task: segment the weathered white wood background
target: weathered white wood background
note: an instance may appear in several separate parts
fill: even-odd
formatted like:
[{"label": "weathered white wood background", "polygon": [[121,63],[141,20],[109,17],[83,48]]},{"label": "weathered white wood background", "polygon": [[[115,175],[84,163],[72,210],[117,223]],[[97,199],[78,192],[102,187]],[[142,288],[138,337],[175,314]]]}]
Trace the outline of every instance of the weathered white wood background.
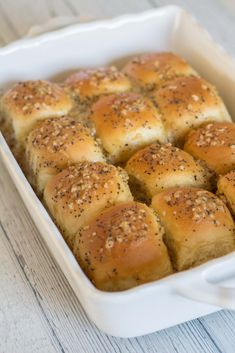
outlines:
[{"label": "weathered white wood background", "polygon": [[[50,353],[54,352],[73,353],[150,353],[154,352],[165,353],[202,353],[235,353],[235,312],[224,311],[177,326],[157,333],[134,339],[119,339],[106,336],[100,332],[90,323],[68,283],[42,241],[5,169],[0,160],[0,219],[1,223],[0,232],[0,353]],[[130,12],[136,12],[171,3],[179,4],[194,14],[203,25],[210,31],[214,38],[224,46],[228,52],[235,56],[235,0],[177,0],[173,1],[157,0],[0,0],[0,45],[4,45],[26,34],[32,25],[41,24],[56,16],[79,16],[91,19],[118,15]]]}]

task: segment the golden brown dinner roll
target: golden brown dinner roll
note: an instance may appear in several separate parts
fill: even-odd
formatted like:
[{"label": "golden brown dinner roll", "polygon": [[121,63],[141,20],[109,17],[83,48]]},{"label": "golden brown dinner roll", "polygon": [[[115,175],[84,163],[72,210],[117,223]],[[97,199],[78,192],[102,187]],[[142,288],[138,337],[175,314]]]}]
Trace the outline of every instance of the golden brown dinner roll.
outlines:
[{"label": "golden brown dinner roll", "polygon": [[159,216],[162,223],[165,229],[165,235],[164,239],[176,270],[181,271],[200,264],[214,258],[227,254],[235,249],[235,242],[234,223],[230,213],[224,203],[217,197],[213,194],[205,190],[192,188],[171,188],[155,195],[152,201],[152,206]]},{"label": "golden brown dinner roll", "polygon": [[169,144],[162,145],[158,143],[155,143],[147,147],[136,152],[127,162],[126,169],[129,175],[134,188],[138,190],[141,189],[150,199],[157,193],[164,189],[179,186],[183,186],[200,187],[210,189],[211,187],[213,174],[205,167],[186,152]]},{"label": "golden brown dinner roll", "polygon": [[161,278],[172,273],[171,263],[165,246],[162,240],[162,236],[164,232],[158,218],[153,211],[143,204],[134,202],[127,202],[109,208],[102,212],[95,220],[85,227],[77,234],[74,249],[74,253],[88,277],[91,279],[95,286],[102,290],[109,291],[118,291],[127,289],[137,285]]},{"label": "golden brown dinner roll", "polygon": [[153,98],[158,106],[163,116],[163,122],[167,131],[168,137],[171,142],[182,143],[185,136],[190,129],[197,127],[206,122],[221,122],[232,121],[223,102],[219,96],[215,88],[210,84],[198,77],[180,77],[166,83],[162,88],[153,92]]},{"label": "golden brown dinner roll", "polygon": [[95,126],[97,136],[99,137],[104,148],[109,154],[112,162],[122,162],[128,159],[134,151],[142,147],[155,141],[166,142],[166,137],[160,114],[149,99],[145,98],[139,94],[135,93],[122,93],[100,98],[92,107],[92,113],[90,118]]},{"label": "golden brown dinner roll", "polygon": [[90,134],[88,129],[84,127],[81,123],[69,117],[61,117],[59,118],[51,118],[38,122],[29,134],[26,140],[26,157],[30,173],[36,187],[39,192],[43,191],[46,184],[49,179],[63,169],[72,164],[82,161],[102,161],[106,161],[100,147],[93,137]]},{"label": "golden brown dinner roll", "polygon": [[15,138],[19,144],[23,144],[27,134],[35,123],[39,120],[51,117],[57,117],[62,116],[68,113],[72,106],[72,101],[59,85],[46,81],[39,80],[37,81],[30,81],[20,82],[4,94],[1,100],[1,111],[5,118],[12,126]]},{"label": "golden brown dinner roll", "polygon": [[233,215],[234,217],[235,215],[235,170],[231,170],[228,174],[225,175],[220,177],[218,183],[218,195],[227,203],[228,207]]},{"label": "golden brown dinner roll", "polygon": [[190,131],[187,137],[185,142],[184,149],[195,157],[205,161],[207,165],[217,173],[220,174],[224,174],[235,168],[235,123],[210,123],[198,129]]},{"label": "golden brown dinner roll", "polygon": [[168,52],[157,52],[153,53],[145,54],[132,58],[126,65],[123,69],[123,71],[127,76],[131,78],[135,85],[139,86],[143,89],[148,91],[158,87],[167,81],[172,79],[178,76],[184,76],[197,75],[193,68],[184,60],[180,57],[175,54]]},{"label": "golden brown dinner roll", "polygon": [[78,99],[82,101],[100,96],[105,94],[112,93],[117,93],[126,91],[130,89],[131,85],[129,79],[121,72],[115,67],[111,66],[112,67],[106,67],[90,69],[82,70],[79,71],[70,75],[65,82],[65,85],[69,90],[73,97]]},{"label": "golden brown dinner roll", "polygon": [[132,200],[132,196],[127,183],[128,177],[126,172],[120,168],[104,163],[96,162],[80,162],[75,165],[69,167],[50,179],[45,188],[44,193],[44,200],[50,212],[63,234],[66,241],[71,248],[73,247],[74,235],[78,232],[80,228],[84,226],[97,216],[98,213],[107,207],[120,202]]}]

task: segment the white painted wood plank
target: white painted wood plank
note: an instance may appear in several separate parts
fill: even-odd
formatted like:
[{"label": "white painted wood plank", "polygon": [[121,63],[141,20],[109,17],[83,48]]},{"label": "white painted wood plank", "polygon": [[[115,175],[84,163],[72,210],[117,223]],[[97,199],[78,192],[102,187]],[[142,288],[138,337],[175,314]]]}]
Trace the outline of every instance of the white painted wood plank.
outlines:
[{"label": "white painted wood plank", "polygon": [[17,38],[21,37],[27,33],[30,27],[47,22],[51,18],[57,16],[62,13],[64,17],[65,16],[72,15],[71,11],[66,5],[63,0],[32,1],[26,0],[14,1],[16,0],[10,0],[6,1],[2,0],[0,2],[0,10],[4,15],[5,19],[9,22],[9,27],[13,26],[16,34]]},{"label": "white painted wood plank", "polygon": [[0,352],[13,353],[17,352],[32,353],[54,353],[59,351],[53,345],[51,340],[46,334],[46,330],[39,318],[38,311],[38,305],[33,296],[32,290],[27,284],[24,277],[20,271],[17,271],[17,267],[15,261],[15,256],[13,255],[2,229],[0,227],[0,252],[1,256],[0,275],[1,282],[0,291]]},{"label": "white painted wood plank", "polygon": [[121,15],[122,14],[134,12],[139,12],[148,9],[152,7],[148,0],[115,0],[111,1],[103,0],[78,0],[80,1],[74,0],[64,0],[67,4],[71,4],[74,10],[75,11],[83,16],[94,18],[101,18]]},{"label": "white painted wood plank", "polygon": [[[12,0],[0,0],[0,12],[5,23],[5,27],[1,23],[1,30],[2,36],[7,38],[2,42],[12,41],[13,39],[21,37],[26,34],[31,27],[35,25],[43,24],[51,18],[58,16],[75,16],[80,15],[82,19],[84,18],[88,20],[113,16],[115,16],[130,12],[138,12],[152,7],[147,0],[120,0],[116,1],[98,0],[39,0],[41,1],[23,0],[18,1]],[[14,31],[14,35],[9,35],[10,32]]]},{"label": "white painted wood plank", "polygon": [[235,353],[235,312],[226,310],[220,312],[209,315],[199,319],[200,323],[201,322],[207,333],[211,338],[216,346],[220,349],[221,353]]},{"label": "white painted wood plank", "polygon": [[232,11],[232,14],[235,15],[235,4],[234,0],[220,0],[220,3],[221,1],[223,5],[226,6],[229,11]]},{"label": "white painted wood plank", "polygon": [[[109,337],[97,330],[89,321],[70,286],[51,256],[34,226],[4,167],[0,163],[0,218],[8,246],[15,258],[17,271],[21,271],[32,290],[32,294],[39,307],[35,310],[38,316],[38,320],[42,321],[47,330],[48,335],[55,345],[65,352],[104,353],[124,352],[128,353],[147,352],[173,352],[190,353],[219,352],[201,324],[197,320],[157,333],[136,339],[121,339]],[[28,295],[25,290],[25,301],[29,300]],[[9,283],[9,292],[12,287]],[[17,338],[22,339],[22,335]]]},{"label": "white painted wood plank", "polygon": [[218,42],[230,53],[235,56],[235,42],[234,38],[235,26],[235,4],[234,0],[149,0],[153,6],[160,6],[172,4],[178,5],[182,7],[188,11],[196,17],[199,23],[205,27],[210,32],[214,39]]},{"label": "white painted wood plank", "polygon": [[6,44],[14,40],[18,37],[18,34],[12,26],[8,19],[5,15],[5,9],[2,5],[0,1],[0,44],[1,46]]}]

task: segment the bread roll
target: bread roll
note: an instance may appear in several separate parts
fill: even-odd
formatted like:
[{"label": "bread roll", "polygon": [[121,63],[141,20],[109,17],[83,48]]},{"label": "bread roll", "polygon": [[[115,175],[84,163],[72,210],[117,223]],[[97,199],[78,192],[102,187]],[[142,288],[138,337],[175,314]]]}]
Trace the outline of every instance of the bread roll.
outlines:
[{"label": "bread roll", "polygon": [[143,204],[134,202],[128,202],[111,207],[102,212],[95,220],[81,230],[77,235],[74,250],[75,255],[85,272],[97,288],[107,291],[118,291],[128,289],[134,286],[161,278],[172,273],[172,269],[167,250],[162,240],[162,236],[164,232],[158,218],[153,211]]},{"label": "bread roll", "polygon": [[69,167],[50,179],[45,188],[44,193],[44,200],[50,212],[61,231],[68,245],[73,249],[74,236],[79,230],[82,227],[89,223],[103,209],[116,203],[132,200],[132,196],[129,189],[127,181],[128,177],[125,171],[121,169],[105,163],[81,162]]},{"label": "bread roll", "polygon": [[155,141],[165,142],[166,138],[165,131],[161,120],[161,116],[150,100],[136,93],[123,93],[100,98],[92,107],[92,113],[90,118],[95,126],[96,132],[101,141],[104,148],[109,154],[111,162],[124,162],[138,149]]},{"label": "bread roll", "polygon": [[122,72],[118,71],[116,67],[112,66],[110,67],[106,67],[98,68],[83,70],[77,72],[70,75],[65,82],[65,85],[69,90],[74,98],[76,98],[82,101],[88,100],[105,94],[112,93],[117,93],[126,91],[130,89],[131,85],[129,80]]},{"label": "bread roll", "polygon": [[220,177],[218,183],[218,193],[221,198],[227,203],[228,207],[235,218],[235,170],[232,170],[227,174],[223,176]]},{"label": "bread roll", "polygon": [[168,52],[158,52],[154,53],[145,54],[132,58],[126,65],[123,69],[124,73],[131,78],[135,85],[145,90],[150,91],[158,87],[167,81],[179,76],[184,76],[197,75],[193,68],[184,60],[180,57],[172,53]]},{"label": "bread roll", "polygon": [[51,177],[59,172],[64,168],[72,164],[82,161],[104,162],[105,158],[100,147],[93,137],[90,135],[89,130],[84,127],[81,123],[69,117],[63,117],[59,118],[51,118],[38,122],[29,134],[26,140],[26,157],[32,179],[39,193],[43,191],[46,184]]},{"label": "bread roll", "polygon": [[231,170],[235,168],[235,123],[210,123],[196,130],[192,130],[188,135],[185,142],[184,149],[195,157],[205,161],[207,165],[217,173],[220,174],[225,174]]},{"label": "bread roll", "polygon": [[46,81],[39,80],[37,81],[30,81],[20,82],[4,94],[1,100],[1,111],[4,116],[12,126],[14,135],[16,140],[20,145],[24,144],[26,135],[37,121],[50,117],[59,117],[67,114],[72,107],[72,101],[59,85]]},{"label": "bread roll", "polygon": [[203,187],[201,188],[211,189],[212,180],[213,174],[205,167],[186,152],[169,144],[162,145],[158,143],[156,143],[138,151],[131,157],[127,163],[126,168],[134,187],[138,189],[142,189],[150,199],[157,193],[165,189],[178,186]]},{"label": "bread roll", "polygon": [[181,145],[186,135],[190,129],[197,127],[207,122],[221,122],[232,121],[223,102],[219,96],[215,88],[210,84],[198,77],[179,77],[167,83],[161,88],[153,93],[153,98],[158,106],[163,118],[163,122],[167,131],[168,137],[170,141]]},{"label": "bread roll", "polygon": [[205,190],[190,188],[171,188],[155,195],[152,201],[152,206],[158,214],[166,232],[164,239],[172,259],[174,268],[178,271],[184,270],[200,264],[217,257],[227,254],[235,249],[235,243],[234,222],[225,204],[217,197],[213,194]]}]

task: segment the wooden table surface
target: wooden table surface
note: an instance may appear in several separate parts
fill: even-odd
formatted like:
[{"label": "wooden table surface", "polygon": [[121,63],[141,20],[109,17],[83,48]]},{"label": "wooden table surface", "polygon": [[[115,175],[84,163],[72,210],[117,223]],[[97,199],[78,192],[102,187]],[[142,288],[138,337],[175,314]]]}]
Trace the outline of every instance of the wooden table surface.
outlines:
[{"label": "wooden table surface", "polygon": [[[165,353],[198,353],[202,352],[235,353],[235,312],[223,311],[155,333],[138,338],[128,339],[122,339],[110,337],[100,332],[88,319],[66,279],[48,251],[23,204],[7,172],[0,160],[0,318],[0,353],[50,353],[59,352],[68,353],[150,353],[154,352]],[[171,3],[179,4],[195,15],[201,23],[210,31],[214,38],[224,46],[229,53],[235,56],[235,0],[179,0],[175,1],[155,0],[23,0],[0,0],[0,45],[4,45],[26,34],[31,26],[41,24],[56,16],[78,16],[91,20],[96,18],[109,17],[131,12],[136,12]]]}]

